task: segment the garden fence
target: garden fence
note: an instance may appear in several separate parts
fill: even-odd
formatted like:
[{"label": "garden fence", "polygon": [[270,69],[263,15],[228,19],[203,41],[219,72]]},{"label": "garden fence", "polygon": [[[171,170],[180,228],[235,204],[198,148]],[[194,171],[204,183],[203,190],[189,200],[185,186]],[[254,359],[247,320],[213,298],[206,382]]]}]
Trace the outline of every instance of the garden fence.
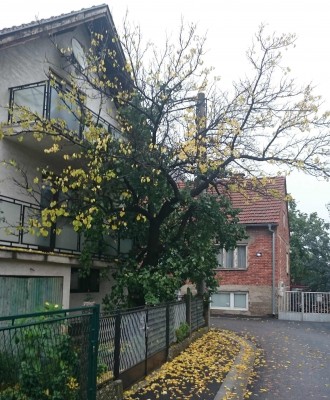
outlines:
[{"label": "garden fence", "polygon": [[97,362],[99,319],[99,306],[94,306],[67,310],[58,310],[39,313],[27,314],[0,318],[0,400],[6,400],[20,398],[35,400],[58,399],[62,398],[66,400],[94,400],[96,396],[96,384]]},{"label": "garden fence", "polygon": [[0,317],[0,400],[4,400],[20,398],[44,400],[51,398],[70,400],[96,400],[97,384],[101,387],[109,381],[121,379],[125,388],[168,360],[169,346],[176,341],[175,331],[185,322],[189,324],[191,332],[205,325],[203,314],[203,299],[187,297],[186,302],[182,301],[158,306],[127,310],[118,310],[114,313],[100,314],[99,306],[95,306],[5,317]]}]

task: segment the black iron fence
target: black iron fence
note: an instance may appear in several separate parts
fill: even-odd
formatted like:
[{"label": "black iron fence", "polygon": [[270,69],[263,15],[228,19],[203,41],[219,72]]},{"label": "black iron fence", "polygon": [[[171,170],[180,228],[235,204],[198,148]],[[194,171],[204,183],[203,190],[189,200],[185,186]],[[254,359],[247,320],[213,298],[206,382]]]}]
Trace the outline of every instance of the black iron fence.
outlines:
[{"label": "black iron fence", "polygon": [[203,299],[187,297],[186,302],[182,301],[158,306],[129,310],[119,310],[114,313],[100,315],[98,306],[12,316],[0,318],[0,400],[12,400],[16,399],[37,400],[61,399],[70,400],[96,400],[97,382],[101,385],[112,380],[121,379],[125,388],[143,377],[166,361],[170,345],[176,341],[176,330],[188,321],[191,331],[196,330],[205,325],[203,314]]},{"label": "black iron fence", "polygon": [[0,195],[0,244],[5,246],[26,248],[77,254],[81,251],[81,235],[74,231],[73,227],[68,218],[63,218],[57,221],[57,228],[60,228],[62,231],[61,235],[56,235],[54,227],[48,230],[47,236],[43,236],[32,233],[28,228],[29,220],[33,219],[40,220],[41,216],[41,207],[18,199]]}]

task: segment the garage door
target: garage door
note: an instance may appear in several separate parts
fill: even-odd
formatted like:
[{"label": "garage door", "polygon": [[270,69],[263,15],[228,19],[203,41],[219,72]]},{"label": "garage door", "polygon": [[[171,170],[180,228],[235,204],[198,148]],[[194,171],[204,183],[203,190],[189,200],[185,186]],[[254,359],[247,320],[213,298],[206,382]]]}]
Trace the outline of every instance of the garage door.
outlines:
[{"label": "garage door", "polygon": [[2,316],[22,314],[41,310],[46,301],[62,305],[63,291],[63,277],[37,277],[15,276],[0,276],[0,315]]}]

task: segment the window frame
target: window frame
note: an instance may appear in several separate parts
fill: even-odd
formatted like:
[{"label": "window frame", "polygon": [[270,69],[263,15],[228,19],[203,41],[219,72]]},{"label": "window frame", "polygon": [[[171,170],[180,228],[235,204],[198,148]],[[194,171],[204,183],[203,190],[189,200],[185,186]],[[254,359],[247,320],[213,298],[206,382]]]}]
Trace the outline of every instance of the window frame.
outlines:
[{"label": "window frame", "polygon": [[[229,294],[229,306],[227,307],[213,306],[212,296],[211,299],[211,309],[220,310],[241,311],[248,311],[249,309],[249,292],[245,291],[219,291],[215,293],[213,295],[225,294]],[[235,295],[245,295],[245,306],[244,308],[240,307],[235,307]]]},{"label": "window frame", "polygon": [[[23,90],[27,90],[37,88],[43,88],[43,101],[41,117],[46,117],[48,107],[49,85],[49,80],[40,81],[22,85],[17,86],[9,88],[9,106],[8,119],[8,123],[12,123],[14,115],[15,109],[15,93]],[[29,108],[29,105],[19,106],[20,107],[24,107]],[[22,122],[18,120],[17,123]]]},{"label": "window frame", "polygon": [[[70,287],[70,293],[99,293],[100,291],[100,270],[96,268],[91,268],[90,270],[90,274],[86,277],[80,277],[79,274],[79,268],[71,268]],[[73,279],[72,281],[72,276],[73,274],[77,274],[77,283],[78,287],[73,289],[72,285]]]},{"label": "window frame", "polygon": [[[220,248],[219,244],[218,247],[217,259],[218,263],[216,269],[219,270],[231,270],[229,271],[236,270],[243,271],[248,269],[248,244],[246,243],[238,243],[234,249],[225,250],[224,248]],[[238,264],[238,247],[245,248],[245,266],[243,267],[239,267]],[[233,252],[233,266],[228,266],[226,265],[228,260],[227,257],[229,253],[229,252]],[[222,260],[222,264],[221,265],[220,256],[221,253]]]}]

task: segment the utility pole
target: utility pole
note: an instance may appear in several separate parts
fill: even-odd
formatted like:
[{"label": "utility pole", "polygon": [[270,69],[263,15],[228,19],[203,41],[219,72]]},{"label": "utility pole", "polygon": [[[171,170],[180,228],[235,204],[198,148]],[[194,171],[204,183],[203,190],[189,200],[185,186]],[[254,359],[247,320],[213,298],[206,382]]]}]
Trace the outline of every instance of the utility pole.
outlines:
[{"label": "utility pole", "polygon": [[[200,92],[197,96],[196,107],[196,117],[197,137],[197,141],[200,141],[199,137],[205,138],[206,132],[206,119],[207,115],[206,108],[206,100],[205,93]],[[205,282],[201,280],[197,286],[197,295],[203,297],[205,290]],[[197,166],[197,174],[195,182],[196,186],[200,183],[200,176],[199,178],[200,172],[199,166]],[[201,162],[204,163],[207,161],[207,156],[206,151],[201,159]]]}]

